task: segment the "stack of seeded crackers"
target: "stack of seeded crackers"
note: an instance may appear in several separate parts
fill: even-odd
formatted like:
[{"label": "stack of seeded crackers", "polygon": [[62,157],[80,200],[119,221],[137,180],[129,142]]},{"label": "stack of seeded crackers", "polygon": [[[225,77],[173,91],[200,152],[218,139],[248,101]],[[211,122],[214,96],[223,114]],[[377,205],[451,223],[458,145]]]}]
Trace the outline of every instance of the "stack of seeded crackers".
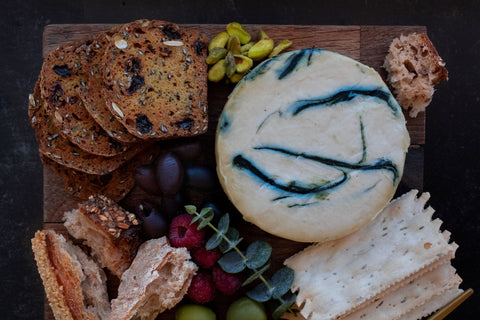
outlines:
[{"label": "stack of seeded crackers", "polygon": [[138,20],[134,22],[119,26],[90,38],[65,44],[53,51],[46,57],[39,78],[29,99],[29,117],[36,134],[42,162],[63,176],[68,193],[87,200],[91,194],[101,193],[117,201],[123,198],[134,185],[132,173],[135,167],[151,163],[158,153],[158,145],[154,141],[199,135],[206,132],[208,124],[207,109],[206,38],[193,28],[181,28],[175,24],[163,21]]},{"label": "stack of seeded crackers", "polygon": [[[420,319],[438,309],[463,291],[458,287],[461,281],[451,263],[458,245],[449,242],[450,235],[448,231],[439,231],[442,221],[438,219],[432,220],[433,209],[425,206],[429,196],[426,192],[417,197],[418,192],[414,190],[393,201],[368,225],[356,232],[340,239],[320,244],[314,244],[286,260],[285,264],[294,270],[294,280],[291,291],[298,291],[296,303],[300,309],[300,314],[295,319],[323,320],[332,319],[392,319]],[[285,319],[294,319],[289,315],[285,315]]]}]

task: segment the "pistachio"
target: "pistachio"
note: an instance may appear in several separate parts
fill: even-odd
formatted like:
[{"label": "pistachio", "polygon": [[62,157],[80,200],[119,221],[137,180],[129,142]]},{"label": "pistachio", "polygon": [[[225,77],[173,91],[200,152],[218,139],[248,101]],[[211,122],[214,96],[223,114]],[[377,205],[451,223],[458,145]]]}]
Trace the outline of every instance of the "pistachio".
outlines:
[{"label": "pistachio", "polygon": [[256,43],[252,42],[250,42],[246,44],[241,46],[241,54],[243,55],[247,55],[249,50],[250,50],[250,48]]},{"label": "pistachio", "polygon": [[219,47],[224,48],[229,38],[229,34],[226,32],[221,32],[213,38],[210,42],[208,46],[208,49],[209,51],[216,47]]},{"label": "pistachio", "polygon": [[228,52],[225,58],[226,72],[227,77],[229,77],[233,75],[236,71],[237,65],[236,67],[235,58],[232,52]]},{"label": "pistachio", "polygon": [[271,39],[262,39],[264,40],[259,40],[256,44],[252,46],[248,52],[248,57],[255,61],[258,61],[263,59],[268,56],[271,51],[273,50],[274,45],[274,41]]},{"label": "pistachio", "polygon": [[234,74],[230,77],[229,78],[230,82],[233,83],[237,83],[244,77],[246,73],[236,73]]},{"label": "pistachio", "polygon": [[240,23],[236,22],[231,22],[233,23],[229,23],[226,27],[228,35],[236,35],[239,39],[241,44],[246,44],[251,40],[251,36],[248,32]]},{"label": "pistachio", "polygon": [[266,33],[262,30],[259,30],[257,36],[258,40],[270,39]]},{"label": "pistachio", "polygon": [[289,40],[283,40],[277,44],[269,55],[268,57],[270,58],[277,55],[284,50],[291,46],[292,42]]},{"label": "pistachio", "polygon": [[223,79],[226,73],[226,68],[225,59],[222,59],[212,66],[208,73],[208,80],[214,82],[218,82]]},{"label": "pistachio", "polygon": [[219,47],[216,47],[209,51],[209,54],[206,59],[207,64],[212,65],[210,64],[214,64],[217,62],[221,59],[225,57],[227,53],[227,49]]},{"label": "pistachio", "polygon": [[234,54],[240,54],[241,52],[241,46],[239,38],[235,35],[231,35],[228,40],[227,45],[227,50],[233,53]]},{"label": "pistachio", "polygon": [[250,69],[253,66],[253,62],[250,58],[243,55],[234,55],[234,57],[236,65],[236,72],[239,73],[244,73]]}]

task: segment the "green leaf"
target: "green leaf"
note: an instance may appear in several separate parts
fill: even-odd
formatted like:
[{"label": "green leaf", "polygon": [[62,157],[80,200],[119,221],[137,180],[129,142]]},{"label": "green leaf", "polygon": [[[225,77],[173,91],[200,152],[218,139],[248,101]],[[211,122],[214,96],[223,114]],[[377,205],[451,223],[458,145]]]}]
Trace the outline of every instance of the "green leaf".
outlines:
[{"label": "green leaf", "polygon": [[269,259],[272,251],[272,247],[266,242],[262,241],[257,241],[250,244],[247,249],[246,254],[247,260],[246,265],[251,269],[259,268],[265,264]]},{"label": "green leaf", "polygon": [[223,215],[220,219],[218,223],[218,230],[223,233],[226,234],[229,228],[229,217],[228,213],[224,215]]},{"label": "green leaf", "polygon": [[219,246],[223,239],[222,234],[215,233],[210,237],[205,246],[207,250],[211,250]]},{"label": "green leaf", "polygon": [[239,244],[243,239],[239,237],[239,231],[232,227],[230,227],[225,235],[228,239],[230,241],[223,240],[220,244],[219,248],[223,254],[228,252]]},{"label": "green leaf", "polygon": [[282,296],[283,303],[279,304],[274,310],[272,313],[272,317],[273,319],[277,319],[281,317],[292,305],[295,301],[296,299],[296,295],[290,292],[283,297]]},{"label": "green leaf", "polygon": [[273,289],[272,293],[272,297],[276,299],[280,298],[283,295],[289,290],[293,281],[294,275],[293,270],[287,267],[284,267],[277,271],[273,276],[269,282]]},{"label": "green leaf", "polygon": [[237,251],[233,251],[226,254],[219,259],[218,262],[220,266],[225,272],[232,273],[237,273],[243,271],[245,268],[245,262],[238,252]]},{"label": "green leaf", "polygon": [[184,206],[185,209],[188,214],[195,214],[196,212],[196,207],[193,205],[188,205]]},{"label": "green leaf", "polygon": [[269,301],[272,295],[271,290],[269,290],[267,286],[263,282],[258,285],[252,290],[247,292],[246,295],[250,298],[258,302],[264,302]]},{"label": "green leaf", "polygon": [[[199,224],[198,228],[197,229],[199,230],[207,226],[214,217],[214,213],[212,208],[208,207],[209,208],[203,208],[200,213],[200,216],[196,216],[202,218],[202,220]],[[195,220],[194,218],[192,221],[192,223],[194,219]]]},{"label": "green leaf", "polygon": [[255,280],[267,270],[271,266],[269,265],[271,264],[267,263],[259,270],[255,272],[246,279],[242,284],[242,286],[245,286],[249,284]]}]

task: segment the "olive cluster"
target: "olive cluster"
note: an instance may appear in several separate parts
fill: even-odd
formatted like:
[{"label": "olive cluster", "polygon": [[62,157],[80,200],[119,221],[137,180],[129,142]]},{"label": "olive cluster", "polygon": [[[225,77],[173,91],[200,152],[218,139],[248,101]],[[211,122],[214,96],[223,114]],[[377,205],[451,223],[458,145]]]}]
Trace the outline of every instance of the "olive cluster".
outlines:
[{"label": "olive cluster", "polygon": [[226,31],[220,33],[211,40],[208,47],[209,53],[206,59],[207,64],[211,66],[208,75],[208,80],[214,82],[218,82],[227,77],[228,81],[232,83],[236,83],[242,79],[254,64],[263,60],[277,55],[284,50],[291,46],[292,42],[288,40],[282,40],[275,46],[274,41],[262,30],[258,30],[257,42],[252,42],[250,33],[241,24],[233,21],[226,26]]}]

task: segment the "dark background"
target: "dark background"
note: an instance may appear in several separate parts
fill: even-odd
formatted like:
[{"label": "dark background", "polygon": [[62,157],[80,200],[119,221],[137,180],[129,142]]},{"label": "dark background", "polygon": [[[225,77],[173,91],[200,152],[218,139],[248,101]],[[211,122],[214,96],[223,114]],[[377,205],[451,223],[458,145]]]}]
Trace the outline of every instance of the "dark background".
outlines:
[{"label": "dark background", "polygon": [[478,214],[480,182],[480,169],[478,164],[480,117],[480,1],[474,1],[302,1],[252,1],[248,0],[234,1],[128,1],[4,1],[0,3],[0,259],[0,319],[43,319],[43,291],[30,248],[30,239],[41,226],[42,216],[42,172],[33,131],[29,125],[27,114],[27,99],[42,65],[42,32],[45,25],[56,23],[122,23],[141,18],[169,20],[178,23],[226,23],[230,22],[274,24],[377,25],[426,25],[430,38],[447,64],[450,80],[438,86],[432,103],[427,110],[424,187],[432,196],[430,203],[437,211],[436,215],[444,221],[443,227],[451,231],[453,240],[460,245],[454,264],[464,281],[462,288],[474,288],[477,292],[447,319],[476,319],[480,313],[480,283],[478,274],[480,257],[480,218]]}]

